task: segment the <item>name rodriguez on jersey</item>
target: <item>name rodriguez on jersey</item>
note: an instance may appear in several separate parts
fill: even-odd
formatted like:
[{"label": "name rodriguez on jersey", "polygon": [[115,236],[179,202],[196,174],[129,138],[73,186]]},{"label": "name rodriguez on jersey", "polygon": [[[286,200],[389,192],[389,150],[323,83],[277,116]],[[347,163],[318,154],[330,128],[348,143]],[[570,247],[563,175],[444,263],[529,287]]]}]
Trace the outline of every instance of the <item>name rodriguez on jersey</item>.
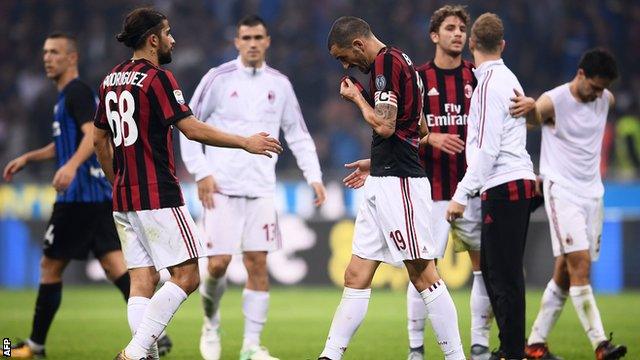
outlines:
[{"label": "name rodriguez on jersey", "polygon": [[143,73],[135,71],[127,71],[125,72],[115,72],[108,75],[104,78],[102,85],[103,88],[127,85],[131,84],[139,87],[143,87],[143,82],[148,75],[148,74]]}]

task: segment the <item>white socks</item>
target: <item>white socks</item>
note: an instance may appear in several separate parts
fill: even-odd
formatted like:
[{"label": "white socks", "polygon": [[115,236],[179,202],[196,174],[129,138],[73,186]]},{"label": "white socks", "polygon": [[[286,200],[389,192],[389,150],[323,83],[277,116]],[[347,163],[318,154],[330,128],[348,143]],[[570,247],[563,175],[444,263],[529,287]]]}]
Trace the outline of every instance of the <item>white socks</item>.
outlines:
[{"label": "white socks", "polygon": [[418,348],[424,345],[424,336],[425,320],[427,316],[427,313],[424,301],[422,297],[413,284],[414,283],[409,282],[407,288],[407,308],[408,330],[409,344],[410,348]]},{"label": "white socks", "polygon": [[454,303],[447,290],[446,286],[442,280],[438,280],[437,282],[422,292],[421,295],[426,305],[427,315],[430,321],[438,342],[444,355],[446,360],[462,360],[466,359],[459,334],[457,312]]},{"label": "white socks", "polygon": [[[150,299],[148,298],[137,296],[129,297],[127,307],[128,321],[132,335],[135,335],[136,330],[141,322]],[[157,344],[155,342],[151,347],[147,353],[149,355],[154,359],[159,359]]]},{"label": "white socks", "polygon": [[149,303],[150,299],[145,297],[133,296],[128,299],[127,308],[128,322],[132,335],[135,335],[137,329],[139,325],[142,321],[146,308]]},{"label": "white socks", "polygon": [[594,349],[598,346],[598,344],[606,339],[600,315],[594,298],[592,289],[590,285],[585,285],[583,286],[571,286],[569,292],[572,302],[584,329]]},{"label": "white socks", "polygon": [[[470,306],[471,310],[471,345],[478,344],[489,347],[490,328],[493,316],[490,300],[487,294],[481,271],[473,271],[474,279],[471,292]],[[424,337],[425,319],[427,316],[427,310],[422,295],[415,288],[413,284],[409,282],[407,290],[407,303],[409,344],[410,348],[416,348],[424,345]]]},{"label": "white socks", "polygon": [[362,322],[366,314],[371,293],[371,289],[354,289],[345,287],[343,293],[342,299],[335,313],[324,349],[319,357],[327,357],[333,360],[340,360],[346,350],[350,340]]},{"label": "white socks", "polygon": [[260,345],[260,335],[266,322],[269,305],[269,293],[266,291],[257,291],[244,288],[243,293],[243,312],[245,319],[243,349],[247,348],[254,345]]},{"label": "white socks", "polygon": [[177,285],[168,280],[153,296],[149,301],[141,321],[137,328],[132,340],[125,349],[125,354],[129,357],[136,359],[146,357],[149,350],[156,341],[180,306],[187,298],[187,294]]},{"label": "white socks", "polygon": [[553,327],[554,327],[562,311],[564,305],[568,296],[568,292],[560,288],[552,278],[548,283],[542,296],[540,309],[534,323],[527,343],[530,345],[538,343],[546,343],[548,335]]},{"label": "white socks", "polygon": [[202,303],[204,310],[204,319],[205,323],[208,328],[218,328],[220,324],[220,313],[219,309],[220,301],[227,287],[227,281],[226,276],[216,279],[208,274],[201,283],[199,289],[201,295]]},{"label": "white socks", "polygon": [[[439,344],[447,360],[464,360],[465,358],[459,333],[456,309],[444,283],[440,280],[421,293],[422,303],[426,315],[430,321]],[[340,360],[346,350],[350,340],[362,322],[366,314],[371,293],[371,289],[354,289],[345,287],[342,299],[335,313],[324,349],[319,357],[327,357],[333,360]],[[421,341],[423,336],[422,330],[420,332]],[[415,347],[422,346],[422,342]],[[408,300],[413,296],[409,295]],[[411,319],[409,323],[411,328]]]},{"label": "white socks", "polygon": [[471,345],[478,344],[484,346],[489,347],[490,330],[493,317],[493,313],[489,297],[487,293],[483,277],[481,271],[473,271],[473,281],[470,300],[471,320]]}]

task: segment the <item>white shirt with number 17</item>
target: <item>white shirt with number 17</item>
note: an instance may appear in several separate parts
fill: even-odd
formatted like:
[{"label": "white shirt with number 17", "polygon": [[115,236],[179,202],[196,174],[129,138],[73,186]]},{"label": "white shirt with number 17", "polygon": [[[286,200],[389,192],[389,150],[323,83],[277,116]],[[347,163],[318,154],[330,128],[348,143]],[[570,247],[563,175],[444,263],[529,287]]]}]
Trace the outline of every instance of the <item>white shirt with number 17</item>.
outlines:
[{"label": "white shirt with number 17", "polygon": [[[308,183],[322,182],[322,175],[314,143],[308,131],[292,86],[288,78],[279,72],[265,64],[258,68],[246,67],[238,58],[210,70],[201,80],[190,103],[190,107],[197,118],[223,131],[244,136],[248,136],[261,132],[266,132],[277,139],[281,128],[288,146],[295,156],[298,165]],[[231,196],[262,197],[274,195],[276,182],[275,167],[278,157],[274,153],[272,158],[248,153],[245,150],[206,146],[204,154],[200,143],[188,140],[182,133],[180,139],[182,158],[188,171],[195,176],[196,181],[210,175],[214,176],[220,193]]]}]

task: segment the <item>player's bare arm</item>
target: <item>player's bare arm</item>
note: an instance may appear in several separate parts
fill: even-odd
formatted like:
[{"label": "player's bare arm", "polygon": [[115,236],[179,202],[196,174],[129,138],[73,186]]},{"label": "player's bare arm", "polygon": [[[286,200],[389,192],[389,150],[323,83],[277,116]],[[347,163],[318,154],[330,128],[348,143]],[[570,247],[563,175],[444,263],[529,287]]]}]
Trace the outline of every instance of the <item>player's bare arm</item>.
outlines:
[{"label": "player's bare arm", "polygon": [[93,144],[93,126],[92,122],[86,122],[80,127],[83,133],[83,137],[74,155],[55,173],[52,183],[56,191],[63,191],[67,189],[75,177],[78,167],[88,159],[90,158],[94,151]]},{"label": "player's bare arm", "polygon": [[395,129],[397,116],[397,106],[390,103],[377,103],[374,108],[371,107],[351,80],[348,78],[341,82],[340,89],[340,95],[347,100],[354,102],[360,109],[366,122],[373,128],[376,133],[385,138],[389,137],[395,133]]},{"label": "player's bare arm", "polygon": [[52,142],[47,145],[39,149],[28,152],[14,159],[7,164],[4,169],[3,173],[3,177],[5,181],[10,182],[15,174],[25,167],[29,162],[38,161],[42,161],[51,159],[55,157],[55,144],[56,143]]},{"label": "player's bare arm", "polygon": [[536,126],[543,125],[549,125],[553,126],[555,124],[553,103],[549,97],[543,94],[537,101],[530,97],[526,97],[518,91],[514,89],[515,96],[510,99],[512,103],[510,107],[510,114],[514,117],[520,117],[525,116],[528,125]]},{"label": "player's bare arm", "polygon": [[397,106],[390,104],[383,103],[381,104],[376,104],[374,110],[374,114],[375,114],[380,125],[374,128],[380,135],[384,137],[388,137],[392,135],[395,131],[397,115]]},{"label": "player's bare arm", "polygon": [[94,127],[93,138],[93,146],[98,160],[108,181],[112,184],[114,183],[115,175],[113,167],[113,149],[111,143],[111,139],[110,132],[96,127]]},{"label": "player's bare arm", "polygon": [[276,139],[269,136],[269,134],[263,132],[247,137],[231,134],[221,131],[210,125],[204,123],[200,121],[193,116],[189,116],[179,121],[176,125],[181,132],[190,140],[196,141],[208,145],[213,146],[235,148],[240,148],[251,153],[264,155],[268,157],[272,157],[272,153],[279,154],[283,151],[280,142]]}]

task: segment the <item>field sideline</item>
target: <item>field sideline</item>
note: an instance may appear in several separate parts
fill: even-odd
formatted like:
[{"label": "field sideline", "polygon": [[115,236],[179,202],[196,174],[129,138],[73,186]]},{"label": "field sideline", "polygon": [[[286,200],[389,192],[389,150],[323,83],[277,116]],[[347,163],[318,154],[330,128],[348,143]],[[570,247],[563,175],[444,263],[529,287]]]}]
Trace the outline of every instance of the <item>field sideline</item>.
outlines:
[{"label": "field sideline", "polygon": [[[50,333],[47,346],[48,359],[111,359],[126,343],[130,337],[126,319],[125,305],[116,290],[105,286],[69,287],[64,290],[62,304]],[[273,355],[285,359],[316,359],[323,346],[333,313],[340,299],[341,290],[336,288],[313,288],[292,287],[272,289],[270,315],[262,339]],[[374,290],[366,318],[343,359],[405,359],[407,346],[405,294],[388,290]],[[619,295],[596,295],[606,331],[615,331],[615,343],[625,343],[629,348],[628,359],[640,359],[640,292],[629,292]],[[174,349],[166,359],[200,359],[198,349],[201,320],[200,299],[196,292],[182,307],[169,327],[169,333],[174,343]],[[4,338],[27,337],[29,333],[36,294],[35,290],[8,291],[0,289],[0,336]],[[593,359],[593,353],[569,300],[556,328],[550,339],[553,351],[567,359]],[[223,359],[237,359],[242,340],[243,318],[241,310],[241,290],[233,286],[222,301]],[[463,342],[467,352],[469,344],[469,291],[457,291],[452,294],[457,307]],[[539,306],[541,291],[530,291],[527,296],[528,330]],[[440,350],[429,330],[426,341],[427,359],[441,359]],[[492,344],[497,344],[495,331],[492,332]]]}]

